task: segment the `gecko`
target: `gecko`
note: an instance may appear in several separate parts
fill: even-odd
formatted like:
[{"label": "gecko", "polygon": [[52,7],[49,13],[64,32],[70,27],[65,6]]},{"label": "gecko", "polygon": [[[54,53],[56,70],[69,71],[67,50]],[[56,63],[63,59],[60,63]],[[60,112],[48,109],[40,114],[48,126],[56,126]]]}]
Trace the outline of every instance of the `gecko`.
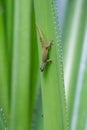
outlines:
[{"label": "gecko", "polygon": [[42,33],[39,26],[36,24],[36,26],[40,36],[40,40],[42,47],[42,62],[40,68],[41,72],[43,72],[47,64],[47,63],[52,62],[52,60],[48,58],[49,51],[49,47],[50,49],[51,47],[54,43],[52,39],[47,45],[46,43]]}]

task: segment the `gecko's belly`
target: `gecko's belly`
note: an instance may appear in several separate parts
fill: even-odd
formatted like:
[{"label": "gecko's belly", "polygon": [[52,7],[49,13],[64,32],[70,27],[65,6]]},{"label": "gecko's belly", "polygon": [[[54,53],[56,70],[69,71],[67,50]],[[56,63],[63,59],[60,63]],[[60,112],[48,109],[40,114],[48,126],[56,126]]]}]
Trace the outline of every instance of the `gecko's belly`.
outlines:
[{"label": "gecko's belly", "polygon": [[46,62],[48,57],[48,50],[44,50],[42,56],[42,62]]}]

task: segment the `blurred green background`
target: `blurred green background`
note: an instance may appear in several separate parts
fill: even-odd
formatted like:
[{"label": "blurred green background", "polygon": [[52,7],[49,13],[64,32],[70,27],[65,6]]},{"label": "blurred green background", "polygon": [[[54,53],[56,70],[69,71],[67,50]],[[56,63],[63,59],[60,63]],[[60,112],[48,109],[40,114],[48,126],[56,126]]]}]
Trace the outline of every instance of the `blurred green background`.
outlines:
[{"label": "blurred green background", "polygon": [[[87,105],[86,101],[87,95],[87,79],[86,81],[87,73],[87,0],[6,0],[0,0],[0,130],[87,130]],[[52,39],[54,42],[54,44],[49,51],[49,56],[52,60],[52,63],[46,65],[44,72],[40,72],[40,66],[42,62],[42,57],[43,49],[40,42],[40,36],[35,25],[38,24],[40,28],[47,45]]]}]

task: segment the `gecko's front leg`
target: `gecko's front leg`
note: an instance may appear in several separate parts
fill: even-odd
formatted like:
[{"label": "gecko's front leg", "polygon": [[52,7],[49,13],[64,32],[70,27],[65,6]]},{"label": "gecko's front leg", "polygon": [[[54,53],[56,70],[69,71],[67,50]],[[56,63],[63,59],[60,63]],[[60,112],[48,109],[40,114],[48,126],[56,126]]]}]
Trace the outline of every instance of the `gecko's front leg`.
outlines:
[{"label": "gecko's front leg", "polygon": [[46,44],[46,49],[47,49],[51,48],[52,44],[53,46],[54,44],[53,40],[49,42],[47,46]]}]

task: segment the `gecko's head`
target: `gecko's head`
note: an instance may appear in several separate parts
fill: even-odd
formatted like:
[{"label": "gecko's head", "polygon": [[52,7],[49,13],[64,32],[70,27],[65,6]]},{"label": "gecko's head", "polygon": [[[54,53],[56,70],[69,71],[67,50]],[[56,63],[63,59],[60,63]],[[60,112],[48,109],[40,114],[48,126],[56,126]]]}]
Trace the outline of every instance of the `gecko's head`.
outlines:
[{"label": "gecko's head", "polygon": [[41,72],[43,72],[45,68],[46,64],[47,63],[42,63],[40,68]]}]

